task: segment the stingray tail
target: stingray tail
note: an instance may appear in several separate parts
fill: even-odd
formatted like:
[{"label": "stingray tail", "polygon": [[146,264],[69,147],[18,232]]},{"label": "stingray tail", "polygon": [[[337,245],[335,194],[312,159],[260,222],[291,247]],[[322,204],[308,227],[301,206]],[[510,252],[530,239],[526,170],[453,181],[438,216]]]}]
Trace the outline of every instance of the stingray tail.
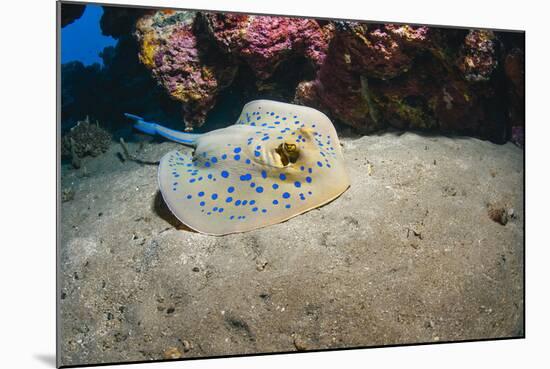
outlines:
[{"label": "stingray tail", "polygon": [[128,118],[134,120],[134,128],[144,133],[152,135],[156,135],[157,134],[166,138],[173,141],[187,145],[193,146],[195,145],[195,141],[201,134],[192,134],[174,130],[165,127],[156,123],[152,122],[146,122],[143,118],[133,114],[125,113],[123,114]]}]

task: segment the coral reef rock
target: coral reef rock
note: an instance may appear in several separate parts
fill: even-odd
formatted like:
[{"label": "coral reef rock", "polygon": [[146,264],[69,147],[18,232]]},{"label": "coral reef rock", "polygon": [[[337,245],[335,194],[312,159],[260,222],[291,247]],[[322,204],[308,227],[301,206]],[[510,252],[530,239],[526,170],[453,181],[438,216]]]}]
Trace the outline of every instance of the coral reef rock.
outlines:
[{"label": "coral reef rock", "polygon": [[[232,84],[239,70],[249,71],[258,96],[270,91],[276,96],[293,96],[292,102],[314,107],[324,112],[337,122],[353,127],[364,134],[390,126],[400,129],[428,130],[479,136],[497,142],[504,142],[512,137],[512,126],[522,127],[523,104],[521,91],[523,64],[521,50],[516,41],[502,41],[508,34],[484,30],[460,30],[407,25],[377,24],[349,21],[328,22],[301,18],[161,10],[142,16],[137,22],[136,33],[140,46],[140,61],[151,70],[154,77],[172,98],[182,103],[186,125],[189,129],[202,125],[219,99],[220,91]],[[274,80],[281,77],[279,70],[291,71],[292,67],[301,69],[293,75],[302,75],[302,80],[281,83]],[[252,93],[241,89],[235,92],[244,96]]]},{"label": "coral reef rock", "polygon": [[96,64],[85,66],[80,62],[76,61],[63,64],[61,68],[61,112],[62,132],[65,133],[83,117],[89,115],[101,121],[102,126],[114,132],[120,129],[129,129],[128,121],[123,117],[123,112],[133,112],[142,116],[174,125],[181,124],[180,112],[181,108],[179,104],[168,97],[164,89],[156,83],[150,72],[140,63],[137,57],[139,50],[137,42],[132,35],[128,34],[120,37],[116,45],[105,48],[100,55],[103,60],[103,66]]},{"label": "coral reef rock", "polygon": [[61,4],[61,27],[64,27],[72,23],[78,19],[83,15],[85,9],[85,5],[75,4]]},{"label": "coral reef rock", "polygon": [[458,67],[467,81],[488,81],[490,78],[498,63],[495,53],[495,36],[493,32],[488,30],[471,30],[465,38],[461,50],[461,54]]},{"label": "coral reef rock", "polygon": [[117,39],[123,36],[129,35],[134,29],[134,25],[139,17],[152,11],[148,10],[149,9],[103,6],[103,14],[100,20],[100,25],[103,35],[112,37]]},{"label": "coral reef rock", "polygon": [[337,22],[335,35],[330,44],[328,54],[314,81],[305,81],[298,86],[295,98],[297,102],[317,107],[339,121],[365,132],[369,132],[388,126],[400,129],[430,130],[480,136],[498,142],[503,142],[510,137],[510,125],[505,116],[506,106],[502,92],[504,76],[498,59],[502,56],[496,32],[480,30],[454,30],[421,26],[397,25],[381,25],[352,22]]},{"label": "coral reef rock", "polygon": [[182,103],[185,121],[188,128],[203,125],[208,112],[212,109],[221,90],[232,83],[240,64],[246,63],[259,80],[269,79],[281,63],[293,57],[304,57],[314,66],[318,67],[323,63],[331,34],[331,26],[322,27],[314,20],[309,19],[263,16],[255,16],[187,11],[173,11],[161,10],[154,13],[141,16],[136,25],[136,35],[140,45],[140,60],[152,73],[159,84],[163,86],[172,98]]},{"label": "coral reef rock", "polygon": [[501,143],[511,140],[522,146],[525,109],[524,92],[524,65],[525,35],[520,32],[506,32],[344,21],[333,21],[288,17],[178,10],[132,9],[105,6],[101,21],[102,33],[118,38],[118,44],[102,51],[104,66],[84,66],[78,63],[69,63],[62,66],[62,125],[64,132],[83,116],[92,114],[110,129],[127,122],[121,118],[123,112],[130,111],[152,120],[162,121],[179,130],[184,121],[187,130],[200,127],[208,120],[210,129],[230,124],[238,116],[241,105],[252,99],[265,98],[311,106],[324,112],[336,123],[351,127],[363,134],[389,128],[426,131],[475,136]]},{"label": "coral reef rock", "polygon": [[271,77],[279,64],[286,59],[292,56],[303,56],[315,66],[319,66],[323,63],[328,46],[328,42],[332,36],[331,27],[321,27],[316,20],[311,19],[270,16],[252,16],[236,14],[204,13],[201,17],[206,25],[207,30],[221,49],[245,60],[259,79],[266,79]]},{"label": "coral reef rock", "polygon": [[[330,44],[327,56],[314,81],[304,82],[297,87],[295,101],[308,105],[312,105],[324,111],[331,116],[346,124],[364,131],[370,131],[382,127],[380,106],[377,107],[375,94],[371,88],[371,80],[376,79],[380,81],[390,80],[410,69],[416,54],[426,45],[430,29],[426,27],[419,27],[387,25],[370,25],[354,22],[337,22],[335,35]],[[410,119],[415,112],[410,109],[402,109],[398,114]]]},{"label": "coral reef rock", "polygon": [[111,136],[107,131],[100,127],[98,122],[90,123],[88,116],[84,121],[79,121],[67,134],[62,137],[61,147],[62,157],[67,158],[71,158],[73,166],[80,167],[80,163],[79,159],[88,156],[95,157],[107,151],[111,143]]},{"label": "coral reef rock", "polygon": [[216,96],[219,91],[231,82],[237,70],[235,65],[230,63],[207,43],[199,43],[199,39],[194,32],[196,12],[190,11],[174,11],[162,10],[140,18],[136,25],[136,34],[141,47],[139,57],[142,63],[151,70],[155,78],[167,91],[172,98],[182,103],[184,114],[184,119],[189,127],[202,125],[206,119],[206,115],[216,102]]}]

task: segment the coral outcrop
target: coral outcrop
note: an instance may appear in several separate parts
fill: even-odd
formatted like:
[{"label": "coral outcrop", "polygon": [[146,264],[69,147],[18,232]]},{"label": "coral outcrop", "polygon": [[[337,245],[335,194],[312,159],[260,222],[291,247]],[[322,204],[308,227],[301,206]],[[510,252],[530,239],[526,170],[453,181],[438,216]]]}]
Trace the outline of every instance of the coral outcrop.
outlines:
[{"label": "coral outcrop", "polygon": [[434,130],[481,136],[497,142],[504,142],[509,136],[509,127],[505,116],[506,108],[501,91],[503,76],[499,68],[498,39],[494,32],[481,30],[459,30],[401,25],[380,25],[349,22],[338,23],[335,36],[330,44],[328,55],[314,81],[306,81],[299,85],[296,94],[296,101],[317,107],[339,121],[365,132],[372,131],[388,125],[401,129]]},{"label": "coral outcrop", "polygon": [[163,10],[141,17],[136,24],[136,35],[141,46],[140,57],[141,62],[152,71],[153,76],[167,91],[172,98],[182,103],[185,121],[188,128],[203,125],[206,115],[212,108],[220,91],[232,83],[240,63],[246,63],[258,79],[263,80],[270,78],[281,63],[294,56],[302,56],[318,67],[323,63],[331,34],[330,27],[323,28],[314,20],[307,19],[264,16],[255,16],[187,11],[169,11]]},{"label": "coral outcrop", "polygon": [[88,116],[84,121],[80,121],[66,134],[62,137],[61,144],[61,151],[62,157],[71,159],[73,166],[77,168],[80,167],[80,159],[87,156],[95,157],[107,151],[111,143],[111,137],[109,133],[98,124],[97,120],[95,123],[91,123]]},{"label": "coral outcrop", "polygon": [[117,46],[103,51],[104,67],[84,67],[76,63],[63,65],[63,121],[69,126],[83,115],[91,114],[106,122],[128,110],[181,128],[181,117],[187,129],[199,128],[211,116],[217,122],[223,115],[226,125],[238,115],[239,107],[249,99],[268,98],[308,105],[323,111],[334,121],[365,133],[387,128],[423,130],[473,135],[499,142],[511,140],[523,146],[524,126],[524,37],[523,33],[343,21],[331,21],[301,18],[193,11],[134,9],[105,7],[101,23],[103,33],[119,39]]},{"label": "coral outcrop", "polygon": [[252,16],[237,14],[203,13],[202,18],[208,31],[219,47],[225,52],[241,58],[249,65],[257,77],[261,79],[266,79],[272,76],[279,64],[287,58],[298,55],[303,56],[309,60],[314,66],[318,67],[323,63],[328,46],[328,42],[332,36],[331,27],[321,27],[316,20],[311,19],[268,16]]},{"label": "coral outcrop", "polygon": [[[380,108],[376,104],[376,97],[372,89],[371,77],[382,81],[391,79],[409,70],[414,57],[427,42],[428,27],[418,27],[386,25],[379,26],[352,22],[337,22],[335,35],[330,44],[327,56],[314,81],[306,81],[299,85],[296,92],[296,101],[308,105],[313,105],[346,124],[365,131],[374,130],[382,125]],[[410,111],[401,111],[402,114],[411,115]]]},{"label": "coral outcrop", "polygon": [[125,7],[117,7],[103,6],[103,14],[100,20],[100,27],[103,35],[112,37],[117,39],[123,37],[128,36],[133,32],[137,19],[142,16],[151,12],[152,11],[148,9]]},{"label": "coral outcrop", "polygon": [[72,23],[78,19],[83,15],[85,9],[85,5],[75,4],[61,4],[61,27],[64,27]]},{"label": "coral outcrop", "polygon": [[151,70],[154,77],[166,90],[171,97],[182,103],[184,118],[188,128],[202,125],[209,110],[215,105],[217,92],[232,81],[236,71],[236,66],[228,62],[208,44],[200,44],[194,30],[196,12],[190,11],[172,11],[162,10],[139,19],[136,25],[136,34],[141,47],[139,58],[144,65]]}]

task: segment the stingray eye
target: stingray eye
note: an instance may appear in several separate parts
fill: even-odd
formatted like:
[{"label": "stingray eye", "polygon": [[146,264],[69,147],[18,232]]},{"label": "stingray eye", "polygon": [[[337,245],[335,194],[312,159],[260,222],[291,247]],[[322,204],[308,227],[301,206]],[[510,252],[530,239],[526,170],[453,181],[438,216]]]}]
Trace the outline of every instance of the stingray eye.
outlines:
[{"label": "stingray eye", "polygon": [[284,149],[289,153],[295,152],[297,149],[295,144],[290,144],[284,143]]},{"label": "stingray eye", "polygon": [[275,150],[279,155],[281,159],[282,164],[285,166],[289,165],[290,163],[294,163],[298,160],[299,156],[299,151],[296,145],[295,144],[281,143]]}]

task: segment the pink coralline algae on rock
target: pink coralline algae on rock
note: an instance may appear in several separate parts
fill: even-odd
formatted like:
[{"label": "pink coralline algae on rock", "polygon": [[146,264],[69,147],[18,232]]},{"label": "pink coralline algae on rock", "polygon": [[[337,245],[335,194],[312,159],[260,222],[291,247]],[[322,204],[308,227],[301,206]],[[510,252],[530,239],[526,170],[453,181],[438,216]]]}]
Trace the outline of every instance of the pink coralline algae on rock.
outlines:
[{"label": "pink coralline algae on rock", "polygon": [[498,63],[495,52],[495,36],[493,32],[489,30],[471,30],[465,38],[464,42],[461,48],[461,53],[458,66],[468,81],[488,81],[490,78]]},{"label": "pink coralline algae on rock", "polygon": [[339,22],[336,26],[335,34],[330,44],[327,56],[314,81],[307,81],[300,84],[297,89],[295,100],[301,103],[314,106],[326,112],[330,115],[349,125],[365,131],[370,131],[380,127],[379,113],[375,105],[374,96],[371,90],[369,80],[373,78],[388,80],[397,76],[409,70],[415,56],[428,41],[429,27],[413,27],[406,25],[370,25],[354,22]]},{"label": "pink coralline algae on rock", "polygon": [[377,24],[349,21],[323,21],[312,19],[225,13],[158,10],[141,16],[136,23],[136,33],[140,48],[140,60],[172,98],[181,102],[187,128],[199,127],[216,104],[222,90],[232,84],[232,95],[239,98],[252,97],[277,98],[314,107],[324,112],[335,121],[355,128],[364,133],[390,126],[400,129],[435,130],[480,136],[498,142],[511,138],[511,127],[523,127],[523,49],[520,36],[512,35],[504,39],[501,33],[485,30],[448,29],[409,25]]},{"label": "pink coralline algae on rock", "polygon": [[249,65],[258,79],[266,79],[271,76],[281,62],[297,55],[306,57],[316,67],[322,64],[331,34],[330,27],[321,28],[315,20],[296,18],[210,13],[206,12],[172,11],[163,10],[141,17],[136,24],[136,34],[140,44],[140,61],[151,70],[154,77],[167,91],[172,98],[182,102],[184,117],[187,127],[199,126],[205,121],[206,115],[215,104],[218,93],[232,82],[239,64],[243,61]]},{"label": "pink coralline algae on rock", "polygon": [[251,16],[235,14],[205,13],[204,17],[212,36],[216,42],[223,50],[241,58],[247,62],[258,78],[263,79],[269,78],[281,62],[292,55],[303,55],[317,67],[323,63],[331,36],[331,27],[321,27],[316,21],[311,19],[270,16]]},{"label": "pink coralline algae on rock", "polygon": [[217,93],[225,85],[230,83],[236,71],[235,66],[224,63],[223,59],[210,58],[206,61],[200,54],[208,50],[202,50],[197,37],[193,31],[196,16],[196,12],[184,11],[158,11],[153,14],[142,16],[136,24],[136,34],[140,44],[140,61],[152,71],[154,77],[167,91],[170,96],[182,103],[184,118],[187,128],[203,125],[208,111],[215,105]]},{"label": "pink coralline algae on rock", "polygon": [[350,57],[346,62],[352,70],[382,79],[390,79],[409,70],[413,59],[419,48],[426,45],[429,30],[426,26],[414,27],[406,25],[370,25],[358,23],[348,23],[348,31],[342,34],[341,39],[346,49],[343,54],[344,58]]}]

